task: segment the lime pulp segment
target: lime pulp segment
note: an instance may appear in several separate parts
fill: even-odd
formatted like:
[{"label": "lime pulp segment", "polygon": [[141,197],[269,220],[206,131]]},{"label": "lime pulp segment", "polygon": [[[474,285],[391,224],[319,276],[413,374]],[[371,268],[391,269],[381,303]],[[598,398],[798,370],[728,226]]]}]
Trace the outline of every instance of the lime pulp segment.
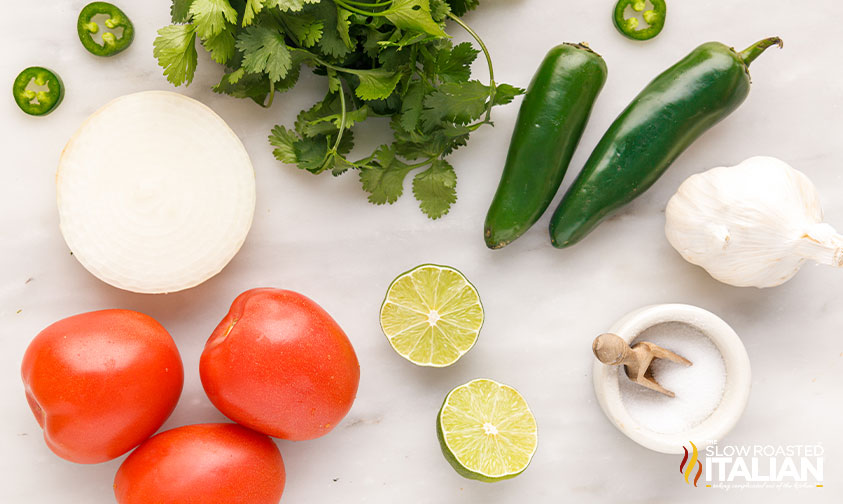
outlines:
[{"label": "lime pulp segment", "polygon": [[537,447],[537,427],[535,419],[524,398],[514,388],[486,379],[477,379],[452,390],[446,398],[437,419],[437,430],[444,455],[459,474],[469,478],[492,482],[514,477],[524,471],[529,464]]},{"label": "lime pulp segment", "polygon": [[380,312],[381,327],[395,351],[415,364],[424,366],[443,367],[454,363],[474,345],[483,322],[483,311],[477,291],[460,272],[453,268],[435,265],[422,265],[396,278],[390,286]]}]

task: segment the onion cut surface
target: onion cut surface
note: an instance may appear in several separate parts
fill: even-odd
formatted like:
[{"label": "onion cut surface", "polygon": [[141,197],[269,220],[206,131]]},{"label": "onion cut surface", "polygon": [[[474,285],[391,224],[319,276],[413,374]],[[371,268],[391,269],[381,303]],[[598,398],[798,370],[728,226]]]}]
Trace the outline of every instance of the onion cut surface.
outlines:
[{"label": "onion cut surface", "polygon": [[107,104],[88,118],[69,141],[62,154],[57,174],[57,198],[61,231],[75,258],[92,274],[115,287],[141,293],[162,293],[179,291],[198,285],[221,271],[240,249],[251,226],[256,202],[255,177],[249,156],[238,137],[216,113],[198,101],[176,93],[160,91],[148,91],[120,97]]}]

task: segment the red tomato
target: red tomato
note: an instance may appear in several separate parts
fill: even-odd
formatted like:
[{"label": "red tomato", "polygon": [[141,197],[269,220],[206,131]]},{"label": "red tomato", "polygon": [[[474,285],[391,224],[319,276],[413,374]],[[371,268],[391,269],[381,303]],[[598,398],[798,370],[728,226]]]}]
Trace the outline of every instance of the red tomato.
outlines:
[{"label": "red tomato", "polygon": [[118,504],[277,504],[281,498],[285,482],[285,471],[282,457],[275,443],[268,437],[235,424],[217,423],[183,426],[157,434],[145,442],[126,458],[115,475],[114,490]]},{"label": "red tomato", "polygon": [[208,340],[200,360],[201,381],[210,400],[227,417],[254,430],[283,439],[298,440],[312,439],[328,433],[347,414],[354,400],[359,382],[359,365],[351,343],[337,323],[318,305],[308,298],[292,291],[265,288],[246,291],[236,298],[227,314]]},{"label": "red tomato", "polygon": [[183,387],[183,367],[176,345],[166,330],[155,320],[144,314],[127,310],[103,310],[76,315],[56,322],[39,333],[26,350],[22,364],[22,374],[27,400],[44,434],[48,447],[60,457],[79,463],[98,463],[115,458],[129,451],[153,434],[169,416],[175,407]]}]

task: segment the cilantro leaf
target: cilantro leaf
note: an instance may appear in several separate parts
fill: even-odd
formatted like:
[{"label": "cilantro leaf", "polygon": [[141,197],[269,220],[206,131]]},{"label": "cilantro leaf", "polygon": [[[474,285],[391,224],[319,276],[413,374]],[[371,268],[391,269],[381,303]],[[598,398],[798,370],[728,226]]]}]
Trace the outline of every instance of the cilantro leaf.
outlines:
[{"label": "cilantro leaf", "polygon": [[283,11],[298,12],[302,10],[305,4],[313,4],[318,3],[323,0],[267,0],[270,7],[277,7]]},{"label": "cilantro leaf", "polygon": [[432,17],[435,21],[440,22],[445,21],[449,13],[451,13],[451,8],[446,0],[430,0],[430,8]]},{"label": "cilantro leaf", "polygon": [[284,163],[291,164],[297,163],[297,158],[294,146],[299,139],[295,132],[286,129],[284,126],[276,125],[271,131],[269,141],[272,146],[276,147],[273,151],[274,156],[280,161]]},{"label": "cilantro leaf", "polygon": [[329,169],[335,174],[339,174],[347,170],[351,166],[340,157],[351,151],[353,147],[353,135],[351,131],[345,131],[337,152],[331,152],[328,147],[334,145],[336,136],[332,135],[323,135],[300,138],[294,142],[293,147],[298,167],[316,174]]},{"label": "cilantro leaf", "polygon": [[334,126],[330,123],[320,122],[319,119],[324,116],[323,106],[324,101],[319,102],[309,109],[301,111],[298,115],[294,124],[296,132],[303,137],[313,137],[331,132],[336,130]]},{"label": "cilantro leaf", "polygon": [[401,52],[395,43],[388,41],[379,43],[380,47],[381,47],[377,55],[377,62],[380,63],[382,68],[389,71],[396,71],[401,64],[407,62],[407,60],[402,50]]},{"label": "cilantro leaf", "polygon": [[287,74],[280,80],[275,83],[275,88],[276,92],[283,92],[292,89],[297,83],[300,77],[301,71],[301,64],[294,54],[293,59],[293,63]]},{"label": "cilantro leaf", "polygon": [[[357,123],[367,119],[370,108],[366,105],[350,110],[346,110],[345,122],[343,126],[342,102],[338,92],[329,92],[324,99],[309,109],[301,112],[297,117],[295,124],[296,131],[302,136],[313,137],[320,135],[335,135],[342,128],[347,130],[351,128]],[[351,98],[347,97],[346,101],[351,103]]]},{"label": "cilantro leaf", "polygon": [[437,219],[448,213],[451,206],[456,200],[456,186],[457,178],[453,167],[446,161],[442,159],[435,159],[429,168],[417,174],[413,180],[413,194],[420,203],[421,210],[432,219]]},{"label": "cilantro leaf", "polygon": [[237,70],[227,74],[223,77],[226,77],[228,82],[232,84],[236,84],[245,76],[245,71],[242,67]]},{"label": "cilantro leaf", "polygon": [[[225,74],[218,85],[213,87],[214,92],[225,94],[238,98],[249,98],[262,107],[267,107],[267,98],[272,90],[269,78],[265,73],[247,73],[245,68],[241,66],[235,70]],[[300,76],[301,65],[304,59],[299,53],[293,53],[291,68],[281,80],[275,82],[274,88],[275,92],[283,92],[294,87]],[[242,60],[242,52],[235,55],[240,58],[239,64]],[[229,63],[232,67],[236,65]]]},{"label": "cilantro leaf", "polygon": [[196,29],[193,24],[177,24],[164,27],[158,30],[158,35],[154,41],[153,55],[164,69],[164,74],[169,82],[177,86],[184,84],[189,85],[193,79],[197,63],[197,52],[195,47]]},{"label": "cilantro leaf", "polygon": [[515,87],[508,84],[497,84],[494,100],[494,105],[504,105],[512,102],[515,97],[525,93],[524,89]]},{"label": "cilantro leaf", "polygon": [[[401,34],[397,31],[387,40],[378,42],[379,47],[394,47],[400,49],[415,44],[427,41],[437,40],[437,38],[425,33],[419,32],[408,31]],[[383,52],[378,58],[383,62]],[[406,55],[402,59],[407,60]]]},{"label": "cilantro leaf", "polygon": [[369,109],[366,105],[346,112],[344,124],[339,100],[333,92],[326,100],[299,116],[296,123],[297,129],[302,135],[310,137],[321,135],[337,133],[340,128],[351,129],[356,123],[364,121],[368,117]]},{"label": "cilantro leaf", "polygon": [[428,128],[443,120],[447,120],[459,124],[465,124],[480,117],[486,110],[489,88],[479,81],[473,80],[463,83],[457,83],[451,82],[442,84],[439,88],[424,99],[425,108],[422,114],[422,120]]},{"label": "cilantro leaf", "polygon": [[363,100],[375,100],[386,99],[391,95],[402,76],[400,73],[387,71],[382,69],[375,69],[373,70],[348,70],[347,72],[357,76],[360,82],[355,90],[357,96]]},{"label": "cilantro leaf", "polygon": [[422,158],[432,158],[440,155],[442,151],[436,149],[433,143],[433,135],[416,130],[406,131],[400,124],[400,119],[394,116],[389,126],[393,129],[395,141],[393,143],[397,154],[406,159],[410,160],[414,160]]},{"label": "cilantro leaf", "polygon": [[288,30],[289,34],[300,46],[308,48],[314,46],[322,37],[324,26],[323,22],[308,14],[302,14],[292,15],[288,13],[281,13],[281,18],[283,19],[284,25]]},{"label": "cilantro leaf", "polygon": [[440,51],[439,55],[437,59],[436,68],[440,78],[444,82],[465,82],[470,79],[471,71],[471,64],[473,63],[480,51],[476,49],[468,42],[463,42],[450,49]]},{"label": "cilantro leaf", "polygon": [[241,32],[236,43],[237,49],[243,52],[243,67],[247,72],[254,73],[265,72],[273,82],[278,81],[288,73],[292,65],[292,57],[289,50],[285,44],[283,35],[279,32],[263,26],[252,26]]},{"label": "cilantro leaf", "polygon": [[450,6],[452,11],[454,15],[459,16],[463,16],[467,12],[477,7],[479,3],[479,0],[446,0]]},{"label": "cilantro leaf", "polygon": [[351,12],[338,6],[337,7],[337,30],[341,39],[348,48],[353,48],[355,44],[351,41],[350,34],[350,24],[349,20],[352,14]]},{"label": "cilantro leaf", "polygon": [[343,39],[340,32],[339,22],[338,9],[332,0],[324,0],[306,11],[311,13],[323,21],[323,35],[319,42],[319,47],[323,53],[331,57],[338,59],[344,58],[350,52],[350,48]]},{"label": "cilantro leaf", "polygon": [[[343,134],[340,144],[337,149],[337,154],[342,155],[346,155],[350,153],[354,146],[354,135],[353,130],[346,130]],[[335,138],[330,138],[333,146]]]},{"label": "cilantro leaf", "polygon": [[329,87],[329,91],[333,94],[342,90],[342,82],[339,77],[336,71],[332,69],[328,69],[327,74]]},{"label": "cilantro leaf", "polygon": [[403,183],[407,174],[412,168],[396,158],[394,149],[385,145],[378,148],[375,154],[376,162],[361,168],[359,176],[363,189],[369,193],[368,199],[372,204],[381,205],[387,203],[393,204],[403,194]]},{"label": "cilantro leaf", "polygon": [[434,21],[431,15],[429,0],[393,0],[391,6],[386,10],[384,15],[388,19],[396,26],[405,30],[410,30],[427,33],[436,37],[448,37],[440,25]]},{"label": "cilantro leaf", "polygon": [[233,33],[227,29],[203,41],[203,45],[211,54],[212,59],[218,63],[223,64],[227,63],[232,57],[235,51],[235,41]]},{"label": "cilantro leaf", "polygon": [[[471,68],[484,44],[453,43],[443,29],[450,15],[461,16],[478,5],[478,0],[360,0],[353,2],[334,0],[171,0],[171,15],[175,24],[159,31],[153,51],[168,80],[178,85],[193,81],[197,62],[196,39],[226,71],[213,91],[241,98],[248,98],[265,107],[273,102],[271,93],[285,91],[295,86],[305,63],[327,82],[328,92],[322,100],[298,114],[294,127],[275,126],[267,137],[277,160],[317,174],[328,170],[335,176],[355,168],[371,204],[393,203],[403,194],[405,178],[417,168],[411,188],[423,212],[434,219],[446,214],[456,199],[456,172],[444,158],[467,143],[471,133],[484,124],[491,124],[486,116],[494,106],[509,103],[524,90],[501,83],[490,100],[489,87],[471,78]],[[354,130],[373,116],[388,117],[393,140],[355,162],[347,158],[354,145]]]},{"label": "cilantro leaf", "polygon": [[246,4],[244,8],[244,12],[242,22],[242,26],[245,27],[251,25],[256,15],[260,13],[264,7],[265,0],[247,0]]},{"label": "cilantro leaf", "polygon": [[196,32],[202,40],[206,40],[218,34],[226,28],[226,23],[235,24],[237,20],[237,11],[229,5],[228,0],[193,0],[189,11],[193,18],[193,22],[196,27]]},{"label": "cilantro leaf", "polygon": [[289,70],[283,78],[275,82],[275,90],[278,92],[282,92],[293,88],[299,80],[302,65],[309,57],[306,53],[299,51],[290,53],[292,62]]},{"label": "cilantro leaf", "polygon": [[407,52],[395,47],[388,47],[383,49],[378,56],[378,61],[382,64],[381,68],[391,72],[396,72],[402,70],[407,70],[408,73],[412,72],[412,68],[410,68],[411,61],[406,58]]},{"label": "cilantro leaf", "polygon": [[420,118],[423,107],[424,89],[422,81],[417,80],[411,83],[408,87],[402,102],[401,112],[399,116],[399,123],[404,130],[408,132],[413,131],[416,127]]},{"label": "cilantro leaf", "polygon": [[263,74],[256,74],[248,73],[248,75],[242,67],[237,70],[223,75],[221,80],[213,89],[214,92],[229,95],[238,98],[247,98],[251,99],[263,107],[270,92],[270,85],[267,77]]},{"label": "cilantro leaf", "polygon": [[[366,105],[363,106],[354,110],[347,111],[346,115],[344,128],[348,129],[352,128],[355,124],[363,121],[368,118],[369,112],[369,107]],[[342,124],[342,120],[341,116],[334,118],[334,123],[337,128],[340,128]]]},{"label": "cilantro leaf", "polygon": [[300,139],[294,143],[293,147],[299,168],[314,173],[318,173],[322,171],[328,154],[328,138],[324,136],[319,136],[315,137],[307,137]]},{"label": "cilantro leaf", "polygon": [[295,126],[296,131],[301,135],[305,137],[315,137],[321,135],[325,135],[337,132],[338,128],[332,123],[333,119],[341,116],[341,103],[339,99],[339,95],[335,93],[328,93],[324,99],[313,106],[309,109],[300,112],[296,119]]},{"label": "cilantro leaf", "polygon": [[434,135],[434,143],[441,146],[441,151],[445,156],[449,155],[459,148],[467,144],[471,130],[467,126],[449,123]]},{"label": "cilantro leaf", "polygon": [[326,164],[325,168],[330,170],[333,176],[338,176],[344,173],[349,169],[354,168],[354,165],[347,161],[344,156],[338,155],[333,155],[330,159]]},{"label": "cilantro leaf", "polygon": [[377,58],[382,46],[381,47],[381,42],[385,41],[390,38],[390,33],[384,33],[376,29],[371,28],[367,28],[365,32],[365,37],[363,43],[363,48],[366,55],[370,58]]},{"label": "cilantro leaf", "polygon": [[190,8],[193,0],[173,0],[170,11],[171,17],[173,23],[187,23],[190,19]]}]

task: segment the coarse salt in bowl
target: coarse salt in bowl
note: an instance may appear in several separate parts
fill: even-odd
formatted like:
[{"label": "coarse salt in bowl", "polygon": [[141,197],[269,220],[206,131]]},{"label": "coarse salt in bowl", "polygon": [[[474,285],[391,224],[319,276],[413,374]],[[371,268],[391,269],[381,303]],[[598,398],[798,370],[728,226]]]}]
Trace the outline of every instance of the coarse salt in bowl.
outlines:
[{"label": "coarse salt in bowl", "polygon": [[680,304],[664,304],[645,307],[630,313],[614,324],[608,332],[616,334],[630,344],[640,341],[649,341],[690,359],[696,366],[687,367],[660,359],[655,360],[653,366],[655,380],[678,395],[673,399],[634,383],[626,377],[622,366],[608,366],[594,359],[593,379],[598,402],[609,420],[622,432],[636,442],[654,451],[680,455],[691,441],[700,449],[723,438],[735,425],[745,409],[751,386],[751,369],[746,349],[735,331],[719,317],[699,307]]}]

